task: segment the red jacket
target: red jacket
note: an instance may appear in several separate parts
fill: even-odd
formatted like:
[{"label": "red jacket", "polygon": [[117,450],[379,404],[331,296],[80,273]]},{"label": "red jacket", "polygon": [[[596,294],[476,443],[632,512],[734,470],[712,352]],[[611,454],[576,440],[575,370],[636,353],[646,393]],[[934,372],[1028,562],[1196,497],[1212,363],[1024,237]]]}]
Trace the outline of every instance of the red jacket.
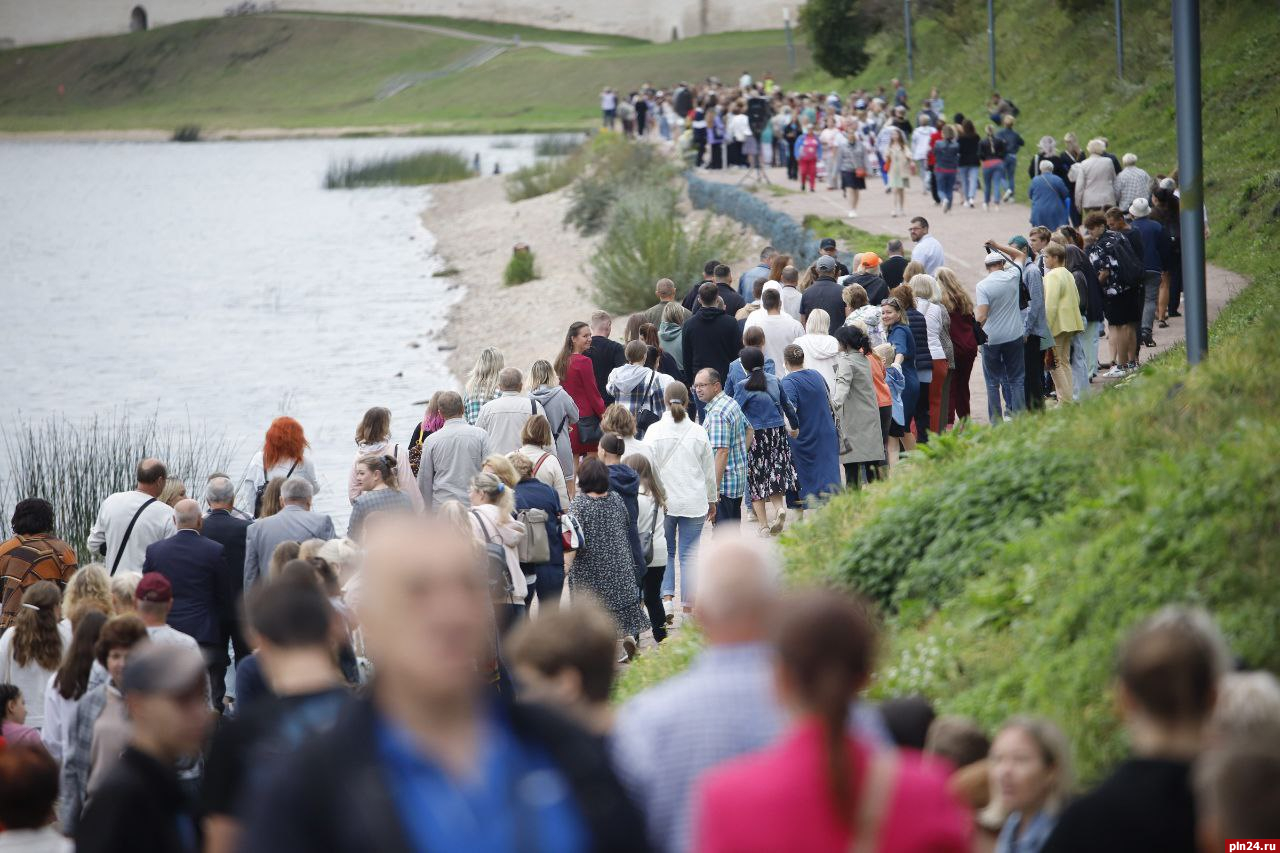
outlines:
[{"label": "red jacket", "polygon": [[[578,407],[580,418],[600,417],[606,408],[597,386],[592,362],[586,355],[574,354],[570,356],[566,375],[562,379],[562,386]],[[578,427],[575,423],[571,428],[570,435],[572,449],[575,454],[596,452],[597,444],[587,446],[580,443],[578,437]]]}]

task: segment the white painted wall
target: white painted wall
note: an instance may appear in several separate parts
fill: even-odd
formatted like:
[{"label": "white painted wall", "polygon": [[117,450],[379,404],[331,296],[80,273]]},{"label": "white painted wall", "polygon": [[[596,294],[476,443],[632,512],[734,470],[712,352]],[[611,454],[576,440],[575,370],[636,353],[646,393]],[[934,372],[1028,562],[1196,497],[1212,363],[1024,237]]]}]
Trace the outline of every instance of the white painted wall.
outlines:
[{"label": "white painted wall", "polygon": [[[624,0],[382,0],[276,0],[281,10],[398,14],[430,14],[508,22],[551,28],[625,35],[667,42],[675,25],[681,38],[696,35],[707,33],[781,27],[783,5],[798,5],[800,0]],[[136,4],[144,7],[152,27],[201,18],[218,17],[237,0],[0,0],[0,44],[36,44],[129,32],[130,12]]]}]

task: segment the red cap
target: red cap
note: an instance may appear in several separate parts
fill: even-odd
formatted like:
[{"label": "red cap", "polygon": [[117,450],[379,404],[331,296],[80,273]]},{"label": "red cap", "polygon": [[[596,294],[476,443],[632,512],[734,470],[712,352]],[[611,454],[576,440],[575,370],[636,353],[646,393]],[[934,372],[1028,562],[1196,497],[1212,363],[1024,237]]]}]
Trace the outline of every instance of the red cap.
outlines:
[{"label": "red cap", "polygon": [[163,574],[156,572],[150,572],[143,575],[136,589],[135,596],[137,600],[160,603],[173,601],[173,593],[171,584]]}]

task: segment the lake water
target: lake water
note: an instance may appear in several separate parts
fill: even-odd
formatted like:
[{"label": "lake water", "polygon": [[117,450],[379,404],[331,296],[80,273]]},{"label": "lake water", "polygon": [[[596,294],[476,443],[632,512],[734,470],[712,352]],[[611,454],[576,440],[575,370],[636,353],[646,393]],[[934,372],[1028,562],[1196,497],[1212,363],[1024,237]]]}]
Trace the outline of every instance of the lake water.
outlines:
[{"label": "lake water", "polygon": [[[272,417],[289,413],[304,425],[322,484],[315,508],[331,513],[340,532],[350,511],[345,487],[354,452],[353,432],[368,406],[391,407],[396,440],[406,441],[422,409],[410,404],[454,384],[436,340],[458,295],[433,250],[435,240],[419,218],[429,199],[429,188],[324,190],[320,183],[330,160],[444,147],[480,154],[485,174],[498,162],[505,173],[533,160],[533,136],[200,143],[0,143],[0,303],[5,322],[0,338],[0,424],[63,414],[73,419],[121,410],[142,421],[155,411],[162,423],[194,423],[238,445],[230,474],[241,475]],[[204,485],[188,483],[189,494]]]}]

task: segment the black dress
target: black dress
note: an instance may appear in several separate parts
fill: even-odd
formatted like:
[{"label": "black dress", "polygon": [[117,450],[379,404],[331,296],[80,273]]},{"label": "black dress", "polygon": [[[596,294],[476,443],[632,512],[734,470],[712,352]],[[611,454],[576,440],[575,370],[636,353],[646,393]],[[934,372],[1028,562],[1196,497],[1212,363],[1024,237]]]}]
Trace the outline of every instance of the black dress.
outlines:
[{"label": "black dress", "polygon": [[581,526],[584,540],[574,557],[569,576],[571,595],[587,592],[595,596],[614,618],[619,628],[619,637],[639,634],[650,628],[649,621],[642,608],[627,530],[631,525],[627,510],[618,494],[611,490],[605,497],[595,498],[580,493],[570,502],[569,511]]}]

